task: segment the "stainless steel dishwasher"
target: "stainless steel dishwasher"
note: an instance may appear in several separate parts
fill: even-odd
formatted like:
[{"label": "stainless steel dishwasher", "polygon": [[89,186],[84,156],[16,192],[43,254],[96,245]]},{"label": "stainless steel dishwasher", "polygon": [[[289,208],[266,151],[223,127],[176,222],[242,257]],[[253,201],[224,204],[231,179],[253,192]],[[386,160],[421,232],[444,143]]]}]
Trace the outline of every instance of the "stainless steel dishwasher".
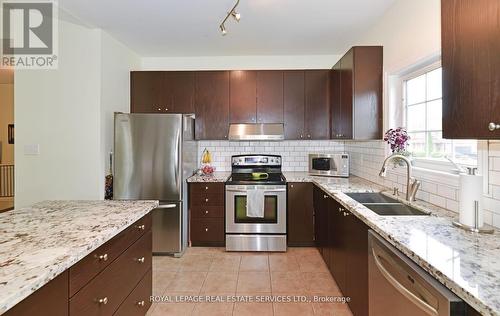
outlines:
[{"label": "stainless steel dishwasher", "polygon": [[369,247],[369,316],[376,316],[401,316],[434,315],[438,316],[451,315],[466,315],[466,303],[450,291],[407,257],[374,232],[370,230],[368,235]]}]

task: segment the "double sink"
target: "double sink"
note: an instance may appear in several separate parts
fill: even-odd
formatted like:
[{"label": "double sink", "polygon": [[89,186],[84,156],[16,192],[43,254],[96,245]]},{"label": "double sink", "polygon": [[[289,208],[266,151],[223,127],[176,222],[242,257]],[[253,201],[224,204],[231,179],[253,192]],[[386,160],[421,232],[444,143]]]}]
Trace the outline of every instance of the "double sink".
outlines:
[{"label": "double sink", "polygon": [[427,212],[402,203],[395,199],[389,197],[381,193],[346,193],[346,195],[350,197],[354,200],[360,203],[377,214],[383,216],[421,216],[430,215],[430,212]]}]

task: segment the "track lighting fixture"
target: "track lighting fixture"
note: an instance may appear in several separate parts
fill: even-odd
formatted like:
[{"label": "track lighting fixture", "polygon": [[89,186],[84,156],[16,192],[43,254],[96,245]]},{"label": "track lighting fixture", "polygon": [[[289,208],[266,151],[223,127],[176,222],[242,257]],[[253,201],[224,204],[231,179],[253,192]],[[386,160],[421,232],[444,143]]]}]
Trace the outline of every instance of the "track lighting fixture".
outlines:
[{"label": "track lighting fixture", "polygon": [[232,8],[228,13],[219,26],[221,33],[223,36],[227,34],[227,31],[225,27],[225,23],[230,16],[231,16],[238,22],[239,22],[241,18],[241,14],[236,11],[236,8],[239,4],[240,0],[237,0],[235,4]]}]

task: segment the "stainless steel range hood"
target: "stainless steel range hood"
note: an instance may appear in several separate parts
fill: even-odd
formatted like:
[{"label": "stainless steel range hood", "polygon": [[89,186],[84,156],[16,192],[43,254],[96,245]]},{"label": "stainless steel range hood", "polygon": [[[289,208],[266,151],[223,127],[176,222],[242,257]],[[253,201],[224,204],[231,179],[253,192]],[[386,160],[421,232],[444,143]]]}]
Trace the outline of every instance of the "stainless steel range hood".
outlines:
[{"label": "stainless steel range hood", "polygon": [[230,124],[229,131],[229,140],[237,140],[241,141],[246,140],[262,140],[275,141],[284,140],[284,124],[276,124],[266,123],[264,124]]}]

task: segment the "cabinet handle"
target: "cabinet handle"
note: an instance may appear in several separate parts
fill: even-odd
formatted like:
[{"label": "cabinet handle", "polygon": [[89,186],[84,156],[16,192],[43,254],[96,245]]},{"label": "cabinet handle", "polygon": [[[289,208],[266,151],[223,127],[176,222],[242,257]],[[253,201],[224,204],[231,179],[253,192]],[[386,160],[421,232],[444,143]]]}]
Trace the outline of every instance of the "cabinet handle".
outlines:
[{"label": "cabinet handle", "polygon": [[208,202],[208,198],[207,199],[206,197],[205,202]]},{"label": "cabinet handle", "polygon": [[205,190],[208,190],[208,186],[207,187],[206,185]]},{"label": "cabinet handle", "polygon": [[205,231],[208,232],[208,228],[205,228]]},{"label": "cabinet handle", "polygon": [[227,138],[227,135],[224,135],[224,138]]},{"label": "cabinet handle", "polygon": [[303,135],[300,135],[301,140],[303,137]]},{"label": "cabinet handle", "polygon": [[326,199],[328,198],[328,195],[323,195],[323,198]]},{"label": "cabinet handle", "polygon": [[292,188],[294,188],[294,185],[292,184],[289,186]]},{"label": "cabinet handle", "polygon": [[141,264],[145,262],[145,257],[140,257],[142,258],[137,258],[136,261]]},{"label": "cabinet handle", "polygon": [[344,211],[343,216],[348,216],[351,214],[347,212],[345,212]]},{"label": "cabinet handle", "polygon": [[210,212],[206,211],[205,210],[205,214],[208,214]]},{"label": "cabinet handle", "polygon": [[97,256],[97,259],[100,261],[106,261],[108,260],[108,256],[105,252],[105,254]]},{"label": "cabinet handle", "polygon": [[489,123],[488,127],[489,131],[493,131],[498,130],[500,129],[500,124],[497,124],[493,122]]},{"label": "cabinet handle", "polygon": [[311,138],[311,135],[307,135],[307,138]]},{"label": "cabinet handle", "polygon": [[108,298],[106,297],[102,298],[100,298],[96,300],[98,304],[102,305],[106,305],[108,302]]},{"label": "cabinet handle", "polygon": [[139,230],[145,230],[145,225],[143,224],[141,225],[136,225],[136,228]]},{"label": "cabinet handle", "polygon": [[140,307],[144,307],[145,305],[145,301],[143,300],[141,301],[139,301],[135,304]]},{"label": "cabinet handle", "polygon": [[340,206],[338,209],[338,212],[342,212],[343,210]]}]

